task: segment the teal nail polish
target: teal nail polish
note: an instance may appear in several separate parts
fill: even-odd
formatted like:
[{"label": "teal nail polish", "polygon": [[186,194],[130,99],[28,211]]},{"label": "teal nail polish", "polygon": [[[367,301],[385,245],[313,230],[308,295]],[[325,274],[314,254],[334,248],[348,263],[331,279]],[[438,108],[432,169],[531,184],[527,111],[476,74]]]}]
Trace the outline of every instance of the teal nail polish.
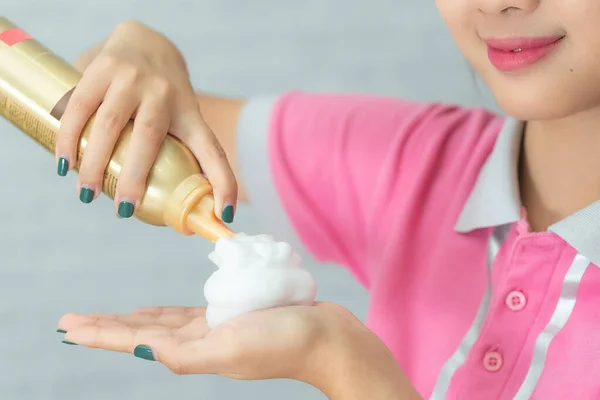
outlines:
[{"label": "teal nail polish", "polygon": [[118,211],[118,215],[122,218],[129,218],[133,216],[134,210],[134,206],[131,202],[123,201],[119,203]]},{"label": "teal nail polish", "polygon": [[225,222],[228,223],[232,223],[234,218],[234,209],[232,205],[228,205],[223,208],[221,219]]},{"label": "teal nail polish", "polygon": [[155,361],[155,357],[154,357],[152,349],[145,345],[139,345],[137,346],[136,346],[133,353],[135,357],[141,358],[150,361]]},{"label": "teal nail polish", "polygon": [[69,163],[67,159],[63,157],[60,157],[58,163],[57,172],[59,176],[63,177],[67,175],[69,167]]},{"label": "teal nail polish", "polygon": [[82,187],[80,191],[80,195],[79,197],[81,202],[88,204],[92,202],[94,197],[94,192],[93,190],[88,188]]},{"label": "teal nail polish", "polygon": [[59,328],[56,332],[58,333],[65,334],[67,333],[67,331],[60,329]]},{"label": "teal nail polish", "polygon": [[62,343],[68,345],[77,346],[77,344],[69,341],[63,340]]}]

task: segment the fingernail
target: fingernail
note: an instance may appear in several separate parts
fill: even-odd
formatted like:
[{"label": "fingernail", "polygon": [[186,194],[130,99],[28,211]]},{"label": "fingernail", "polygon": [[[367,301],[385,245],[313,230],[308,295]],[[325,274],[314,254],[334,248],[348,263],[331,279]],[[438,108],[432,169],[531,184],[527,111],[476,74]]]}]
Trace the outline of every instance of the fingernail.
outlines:
[{"label": "fingernail", "polygon": [[135,357],[141,358],[150,361],[155,361],[156,359],[151,348],[145,345],[140,345],[136,346],[133,353]]},{"label": "fingernail", "polygon": [[63,157],[60,157],[58,162],[57,171],[58,175],[62,177],[66,176],[68,172],[69,168],[69,163],[67,159]]},{"label": "fingernail", "polygon": [[80,195],[79,197],[81,202],[88,204],[92,202],[94,198],[94,191],[91,189],[87,187],[82,187],[80,191]]},{"label": "fingernail", "polygon": [[77,346],[77,344],[66,340],[63,340],[62,342],[63,344]]},{"label": "fingernail", "polygon": [[67,331],[60,329],[59,328],[56,332],[58,333],[65,334],[67,333]]},{"label": "fingernail", "polygon": [[223,209],[221,218],[224,222],[228,223],[232,223],[234,219],[234,207],[231,205],[226,205]]},{"label": "fingernail", "polygon": [[134,211],[134,206],[131,202],[125,201],[121,201],[119,204],[118,209],[118,213],[119,217],[124,218],[129,218],[133,215]]}]

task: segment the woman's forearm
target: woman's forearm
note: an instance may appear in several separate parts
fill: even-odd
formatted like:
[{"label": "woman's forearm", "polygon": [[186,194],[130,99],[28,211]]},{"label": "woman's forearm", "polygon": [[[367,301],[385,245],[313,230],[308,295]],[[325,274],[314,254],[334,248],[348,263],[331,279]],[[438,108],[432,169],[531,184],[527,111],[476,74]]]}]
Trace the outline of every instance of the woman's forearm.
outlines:
[{"label": "woman's forearm", "polygon": [[243,100],[233,99],[201,93],[197,93],[197,98],[201,113],[209,127],[211,128],[226,154],[230,165],[236,177],[238,184],[238,201],[247,202],[248,200],[238,165],[237,148],[237,124],[243,105]]},{"label": "woman's forearm", "polygon": [[338,370],[336,374],[331,376],[331,380],[326,386],[321,389],[328,397],[331,400],[361,400],[365,399],[376,400],[422,400],[422,398],[416,391],[408,379],[398,366],[390,363],[381,363],[381,360],[377,360],[373,363],[368,361],[364,358],[358,358],[348,363]]},{"label": "woman's forearm", "polygon": [[337,378],[333,388],[322,390],[330,400],[361,400],[365,399],[374,400],[423,400],[421,396],[415,390],[405,376],[398,376],[394,378],[379,376],[371,376],[374,374],[354,376],[356,374],[347,374],[347,375]]},{"label": "woman's forearm", "polygon": [[330,400],[423,400],[400,367],[393,355],[381,340],[365,327],[361,331],[353,330],[351,335],[347,336],[341,334],[328,345],[313,365],[320,366],[308,377],[309,383],[321,390]]}]

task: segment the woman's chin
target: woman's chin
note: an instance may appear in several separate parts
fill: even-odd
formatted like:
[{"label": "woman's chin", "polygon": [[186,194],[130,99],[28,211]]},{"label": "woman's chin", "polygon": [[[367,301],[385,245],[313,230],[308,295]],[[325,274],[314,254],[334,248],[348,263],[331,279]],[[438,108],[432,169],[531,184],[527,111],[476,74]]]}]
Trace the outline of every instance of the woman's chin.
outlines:
[{"label": "woman's chin", "polygon": [[498,105],[505,114],[523,121],[542,121],[559,120],[590,110],[596,109],[600,110],[600,86],[597,91],[580,83],[582,82],[572,82],[573,86],[559,82],[542,79],[512,79],[508,76],[501,79],[493,79],[489,86]]},{"label": "woman's chin", "polygon": [[576,101],[566,101],[566,99],[549,98],[544,96],[516,96],[496,96],[498,105],[505,114],[522,121],[546,121],[563,119],[583,111],[590,108],[590,105],[580,104]]}]

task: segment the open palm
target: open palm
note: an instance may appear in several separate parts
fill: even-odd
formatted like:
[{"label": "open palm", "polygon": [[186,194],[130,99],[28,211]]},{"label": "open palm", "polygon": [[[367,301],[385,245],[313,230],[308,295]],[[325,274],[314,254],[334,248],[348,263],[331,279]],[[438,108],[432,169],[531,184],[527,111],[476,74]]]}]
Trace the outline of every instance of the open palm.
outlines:
[{"label": "open palm", "polygon": [[297,378],[298,371],[312,354],[319,351],[320,340],[325,334],[325,324],[332,318],[324,316],[341,307],[326,303],[318,303],[314,306],[300,306],[276,308],[249,313],[230,320],[212,330],[207,327],[204,307],[163,307],[143,308],[126,315],[100,314],[83,315],[66,314],[59,323],[60,330],[66,331],[65,341],[89,347],[121,352],[133,353],[138,357],[161,362],[177,374],[218,374],[240,379]]}]

